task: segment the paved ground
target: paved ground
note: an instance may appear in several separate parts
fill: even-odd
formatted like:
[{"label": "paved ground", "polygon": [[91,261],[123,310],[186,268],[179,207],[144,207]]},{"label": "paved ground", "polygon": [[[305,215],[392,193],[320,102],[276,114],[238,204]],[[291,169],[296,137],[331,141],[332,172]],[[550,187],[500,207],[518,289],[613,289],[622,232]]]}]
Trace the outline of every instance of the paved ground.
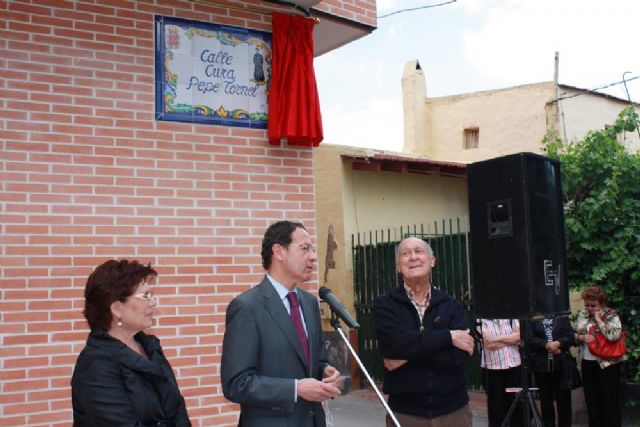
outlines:
[{"label": "paved ground", "polygon": [[[328,419],[334,422],[328,426],[339,427],[384,427],[386,411],[375,393],[370,390],[356,390],[332,400],[328,403]],[[470,405],[474,416],[474,426],[481,427],[487,427],[486,406],[484,393],[470,392],[471,401]]]},{"label": "paved ground", "polygon": [[[345,395],[332,400],[328,404],[328,420],[334,422],[328,427],[384,427],[386,411],[375,393],[370,389],[352,391]],[[486,412],[486,402],[484,392],[470,392],[470,404],[474,417],[474,427],[486,427],[488,424]],[[573,427],[587,426],[586,410],[584,403],[583,390],[581,388],[573,391],[572,397],[573,409]],[[626,419],[623,423],[623,427],[639,426],[638,420],[632,421]]]}]

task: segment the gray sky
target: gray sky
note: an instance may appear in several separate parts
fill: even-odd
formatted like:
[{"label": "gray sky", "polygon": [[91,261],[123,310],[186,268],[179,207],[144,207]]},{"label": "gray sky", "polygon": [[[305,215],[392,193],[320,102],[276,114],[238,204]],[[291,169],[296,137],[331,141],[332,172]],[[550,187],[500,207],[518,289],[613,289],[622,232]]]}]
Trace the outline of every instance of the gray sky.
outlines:
[{"label": "gray sky", "polygon": [[[427,93],[430,97],[444,96],[554,80],[554,52],[560,52],[559,83],[589,89],[621,81],[626,70],[627,87],[633,100],[640,101],[640,78],[632,80],[640,75],[640,0],[459,0],[452,4],[393,15],[378,20],[378,28],[370,35],[315,59],[315,70],[319,89],[326,143],[401,151],[403,138],[402,124],[401,83],[402,70],[407,62],[417,59],[426,75]],[[442,3],[447,0],[378,0],[378,16],[398,10]],[[627,99],[623,84],[619,84],[606,89],[606,93]]]}]

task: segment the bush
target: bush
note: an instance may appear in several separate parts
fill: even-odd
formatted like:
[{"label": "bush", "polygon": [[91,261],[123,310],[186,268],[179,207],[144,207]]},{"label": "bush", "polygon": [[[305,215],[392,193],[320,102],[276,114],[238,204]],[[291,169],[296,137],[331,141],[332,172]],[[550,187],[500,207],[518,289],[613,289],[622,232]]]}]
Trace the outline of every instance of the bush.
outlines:
[{"label": "bush", "polygon": [[567,265],[569,284],[572,289],[578,290],[593,284],[601,285],[609,296],[609,306],[619,309],[624,329],[628,331],[627,348],[629,359],[623,374],[625,380],[640,383],[640,316],[635,315],[640,308],[640,154],[630,152],[620,140],[624,138],[626,132],[637,132],[638,114],[632,106],[620,113],[614,125],[604,130],[590,131],[584,139],[570,143],[563,143],[556,134],[550,133],[545,136],[543,143],[549,156],[561,162],[565,223]]}]

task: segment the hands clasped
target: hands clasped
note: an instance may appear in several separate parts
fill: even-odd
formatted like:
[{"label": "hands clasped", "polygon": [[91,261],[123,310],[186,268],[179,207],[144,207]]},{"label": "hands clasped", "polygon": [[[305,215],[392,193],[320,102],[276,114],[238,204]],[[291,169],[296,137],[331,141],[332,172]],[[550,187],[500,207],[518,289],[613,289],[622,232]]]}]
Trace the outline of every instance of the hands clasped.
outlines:
[{"label": "hands clasped", "polygon": [[577,340],[583,342],[588,343],[592,342],[595,338],[593,335],[589,334],[585,334],[583,335],[579,335],[577,336]]},{"label": "hands clasped", "polygon": [[561,344],[559,341],[554,341],[550,342],[545,345],[545,349],[549,352],[553,354],[558,355],[562,353]]},{"label": "hands clasped", "polygon": [[341,379],[339,371],[332,366],[328,366],[324,371],[324,377],[322,381],[319,381],[313,378],[306,378],[297,380],[297,395],[308,401],[321,402],[341,394],[339,386]]}]

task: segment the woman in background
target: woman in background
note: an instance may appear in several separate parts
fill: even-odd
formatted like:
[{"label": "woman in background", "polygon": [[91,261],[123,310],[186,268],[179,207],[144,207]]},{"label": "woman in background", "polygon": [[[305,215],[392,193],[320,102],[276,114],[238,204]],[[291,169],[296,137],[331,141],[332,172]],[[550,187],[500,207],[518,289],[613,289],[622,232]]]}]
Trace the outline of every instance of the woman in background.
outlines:
[{"label": "woman in background", "polygon": [[[516,393],[506,391],[507,388],[521,387],[521,359],[519,351],[519,345],[521,336],[519,320],[513,319],[480,319],[480,327],[478,331],[482,337],[481,367],[483,383],[487,398],[487,407],[489,427],[498,427],[502,425],[513,402],[516,397]],[[519,427],[523,425],[522,405],[518,404],[512,413],[508,424],[512,427]]]},{"label": "woman in background", "polygon": [[[572,368],[564,365],[564,361],[573,356],[569,354],[562,354],[569,352],[571,346],[575,345],[575,333],[567,316],[559,316],[554,318],[535,320],[527,324],[531,331],[526,334],[531,366],[534,373],[535,381],[540,391],[540,396],[542,417],[545,427],[571,427],[572,416],[571,399],[571,387],[563,383],[563,370]],[[556,412],[554,408],[554,399],[557,406],[557,425],[556,422]]]},{"label": "woman in background", "polygon": [[85,305],[84,314],[91,329],[86,345],[78,357],[71,382],[74,426],[170,426],[174,427],[191,426],[183,398],[180,392],[172,369],[164,355],[158,338],[141,331],[152,326],[157,304],[150,287],[157,274],[150,266],[142,265],[136,261],[110,260],[97,267],[89,277],[85,289]]},{"label": "woman in background", "polygon": [[601,426],[619,427],[621,423],[621,417],[619,403],[619,389],[621,362],[625,357],[613,360],[603,359],[595,356],[589,351],[588,343],[594,340],[591,327],[599,331],[609,341],[615,341],[620,337],[622,330],[621,321],[616,311],[606,306],[608,295],[599,287],[594,286],[585,289],[581,294],[586,309],[581,310],[576,321],[577,341],[580,343],[578,357],[581,362],[584,392],[590,427]]}]

